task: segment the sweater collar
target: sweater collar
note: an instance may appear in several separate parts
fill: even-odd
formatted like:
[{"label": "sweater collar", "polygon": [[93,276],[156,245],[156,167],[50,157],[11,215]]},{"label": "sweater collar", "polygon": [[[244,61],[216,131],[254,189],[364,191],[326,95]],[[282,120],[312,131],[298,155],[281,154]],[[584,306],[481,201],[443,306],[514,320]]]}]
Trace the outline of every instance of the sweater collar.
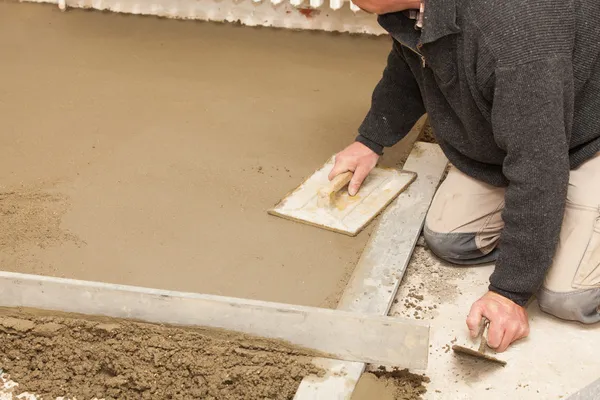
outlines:
[{"label": "sweater collar", "polygon": [[456,0],[424,0],[423,26],[420,39],[421,44],[426,44],[431,43],[441,38],[452,34],[456,34],[460,32],[460,28],[457,24]]}]

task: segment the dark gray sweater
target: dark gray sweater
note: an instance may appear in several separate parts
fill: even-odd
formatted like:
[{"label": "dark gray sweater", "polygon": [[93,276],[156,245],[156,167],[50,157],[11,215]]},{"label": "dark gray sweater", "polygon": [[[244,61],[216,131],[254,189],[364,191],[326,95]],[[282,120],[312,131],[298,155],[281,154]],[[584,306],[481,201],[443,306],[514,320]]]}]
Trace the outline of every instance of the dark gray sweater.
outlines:
[{"label": "dark gray sweater", "polygon": [[421,115],[427,112],[440,145],[452,164],[468,175],[493,185],[506,187],[505,209],[502,216],[505,223],[496,268],[490,279],[490,289],[523,305],[539,288],[552,261],[557,245],[563,216],[570,171],[592,157],[600,148],[600,0],[594,0],[431,0],[426,0],[423,30],[416,30],[414,22],[401,12],[379,16],[379,23],[393,36],[394,44],[382,78],[373,93],[372,106],[359,130],[358,140],[378,153],[402,139]]}]

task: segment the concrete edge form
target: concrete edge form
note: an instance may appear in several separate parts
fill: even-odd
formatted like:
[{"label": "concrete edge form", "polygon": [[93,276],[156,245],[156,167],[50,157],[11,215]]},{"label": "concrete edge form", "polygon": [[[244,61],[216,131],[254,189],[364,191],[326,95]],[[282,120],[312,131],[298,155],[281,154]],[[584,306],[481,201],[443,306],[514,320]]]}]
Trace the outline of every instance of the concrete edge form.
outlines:
[{"label": "concrete edge form", "polygon": [[427,365],[429,325],[423,322],[360,314],[346,311],[283,304],[227,297],[170,291],[6,272],[0,272],[0,307],[21,307],[90,315],[95,315],[177,325],[210,327],[286,341],[295,345],[318,352],[332,358],[352,361],[373,362],[402,367],[422,368]]}]

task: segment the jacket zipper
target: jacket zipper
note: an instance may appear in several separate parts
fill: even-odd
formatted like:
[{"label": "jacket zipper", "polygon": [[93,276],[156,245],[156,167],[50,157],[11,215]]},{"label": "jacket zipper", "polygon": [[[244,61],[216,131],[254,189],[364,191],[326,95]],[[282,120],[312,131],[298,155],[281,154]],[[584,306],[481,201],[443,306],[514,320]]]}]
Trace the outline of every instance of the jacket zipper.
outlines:
[{"label": "jacket zipper", "polygon": [[[422,68],[426,68],[426,60],[423,54],[419,52],[416,53],[420,56],[422,64]],[[421,44],[423,43],[419,43],[417,44],[417,48],[420,52],[421,50],[423,45]]]},{"label": "jacket zipper", "polygon": [[414,50],[410,47],[403,44],[404,46],[413,52],[417,55],[418,55],[421,60],[421,64],[422,68],[426,68],[427,65],[425,57],[419,52]]},{"label": "jacket zipper", "polygon": [[403,42],[394,37],[394,39],[398,41],[400,44],[414,53],[421,59],[421,62],[422,68],[426,68],[427,65],[426,60],[424,55],[418,51],[419,50],[424,46],[420,43],[417,44],[417,50],[414,50],[413,48],[407,45]]}]

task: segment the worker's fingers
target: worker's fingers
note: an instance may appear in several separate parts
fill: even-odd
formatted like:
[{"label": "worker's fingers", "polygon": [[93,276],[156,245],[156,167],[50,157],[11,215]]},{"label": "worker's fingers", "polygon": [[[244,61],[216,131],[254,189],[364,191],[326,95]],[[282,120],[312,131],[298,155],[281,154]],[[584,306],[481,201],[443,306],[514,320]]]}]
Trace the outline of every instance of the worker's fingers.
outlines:
[{"label": "worker's fingers", "polygon": [[333,167],[329,173],[329,180],[331,180],[340,174],[349,171],[353,172],[356,168],[357,160],[354,158],[348,156],[342,152],[335,156],[335,163]]},{"label": "worker's fingers", "polygon": [[354,170],[352,169],[345,163],[339,162],[341,163],[335,163],[335,164],[329,173],[329,180],[331,180],[340,174],[342,174],[345,172]]},{"label": "worker's fingers", "polygon": [[498,349],[501,344],[502,344],[505,337],[505,329],[504,324],[493,317],[490,317],[490,325],[488,331],[487,342],[489,347],[494,349]]},{"label": "worker's fingers", "polygon": [[334,167],[332,169],[329,174],[329,180],[331,180],[340,174],[348,171],[355,172],[359,165],[364,164],[368,166],[367,174],[376,164],[379,157],[378,155],[366,146],[359,142],[354,142],[345,149],[336,155]]},{"label": "worker's fingers", "polygon": [[358,191],[369,174],[373,168],[369,164],[363,163],[358,165],[350,182],[348,186],[348,194],[351,196],[355,196]]},{"label": "worker's fingers", "polygon": [[529,326],[528,324],[524,324],[520,323],[522,324],[517,324],[514,335],[513,342],[524,338],[528,336],[529,334]]},{"label": "worker's fingers", "polygon": [[479,304],[480,303],[474,303],[472,307],[470,312],[467,318],[467,324],[470,334],[473,338],[477,337],[480,331],[480,327],[482,319],[483,314],[482,313],[483,311]]},{"label": "worker's fingers", "polygon": [[505,328],[503,337],[496,349],[497,352],[502,352],[506,351],[509,346],[516,340],[518,339],[518,334],[520,330],[520,326],[519,326],[518,322],[512,322],[505,324]]},{"label": "worker's fingers", "polygon": [[478,327],[482,317],[486,317],[490,321],[490,325],[488,330],[487,341],[489,347],[494,349],[498,352],[504,352],[512,343],[529,335],[529,327],[527,313],[525,309],[507,298],[493,292],[488,292],[484,296],[474,303],[468,316],[467,321],[472,336],[476,336],[478,332]]}]

